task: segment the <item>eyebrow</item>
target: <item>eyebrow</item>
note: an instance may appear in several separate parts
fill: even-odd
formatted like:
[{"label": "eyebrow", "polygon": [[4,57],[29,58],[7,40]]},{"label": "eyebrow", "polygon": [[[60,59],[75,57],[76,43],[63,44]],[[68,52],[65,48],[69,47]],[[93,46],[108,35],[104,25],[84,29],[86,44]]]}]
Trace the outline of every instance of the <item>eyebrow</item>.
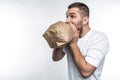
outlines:
[{"label": "eyebrow", "polygon": [[[74,15],[76,13],[69,13],[68,15]],[[67,11],[66,14],[67,15]]]}]

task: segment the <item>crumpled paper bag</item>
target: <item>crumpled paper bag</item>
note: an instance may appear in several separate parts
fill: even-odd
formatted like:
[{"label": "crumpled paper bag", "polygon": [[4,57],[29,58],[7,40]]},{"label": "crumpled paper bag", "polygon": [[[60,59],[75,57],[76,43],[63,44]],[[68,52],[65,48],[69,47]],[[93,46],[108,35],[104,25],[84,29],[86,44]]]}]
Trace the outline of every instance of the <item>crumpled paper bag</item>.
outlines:
[{"label": "crumpled paper bag", "polygon": [[46,40],[51,48],[54,48],[61,47],[65,45],[71,41],[73,36],[73,31],[72,27],[68,24],[65,23],[61,21],[59,21],[51,25],[50,26],[44,33],[43,36]]}]

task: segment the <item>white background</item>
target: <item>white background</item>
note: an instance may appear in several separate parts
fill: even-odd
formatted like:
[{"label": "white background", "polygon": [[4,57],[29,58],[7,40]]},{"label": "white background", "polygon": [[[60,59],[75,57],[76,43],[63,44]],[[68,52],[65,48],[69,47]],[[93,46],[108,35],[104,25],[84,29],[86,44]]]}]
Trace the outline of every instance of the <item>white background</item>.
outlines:
[{"label": "white background", "polygon": [[52,49],[50,48],[45,40],[42,35],[44,32],[49,26],[51,24],[57,21],[62,20],[60,21],[65,21],[66,16],[65,15],[67,8],[67,7],[71,2],[80,1],[85,3],[89,6],[90,10],[90,27],[97,30],[104,32],[108,37],[110,44],[110,50],[106,57],[106,59],[105,63],[101,77],[102,80],[120,80],[120,49],[120,27],[120,0],[0,0],[0,80],[67,80],[67,66],[66,55],[61,61],[57,62],[53,62],[51,58],[52,54]]}]

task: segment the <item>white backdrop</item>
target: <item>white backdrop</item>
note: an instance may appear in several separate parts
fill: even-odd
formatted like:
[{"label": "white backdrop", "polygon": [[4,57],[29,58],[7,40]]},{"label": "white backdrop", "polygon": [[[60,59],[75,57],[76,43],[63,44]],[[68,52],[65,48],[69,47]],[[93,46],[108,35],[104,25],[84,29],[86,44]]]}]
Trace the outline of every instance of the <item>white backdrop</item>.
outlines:
[{"label": "white backdrop", "polygon": [[119,34],[120,34],[119,28],[120,26],[119,22],[120,16],[120,0],[45,0],[0,0],[0,80],[67,80],[67,64],[66,57],[65,55],[64,59],[58,62],[53,62],[51,58],[52,54],[52,49],[50,49],[47,43],[43,37],[41,36],[44,32],[49,26],[51,24],[59,20],[64,21],[65,21],[66,16],[65,15],[67,8],[67,7],[71,2],[80,1],[85,3],[89,6],[90,10],[90,27],[97,30],[101,31],[107,34],[110,44],[110,50],[106,57],[105,65],[101,76],[102,80],[120,80],[120,62],[119,64],[120,58],[120,49],[119,51],[120,45],[120,38]]}]

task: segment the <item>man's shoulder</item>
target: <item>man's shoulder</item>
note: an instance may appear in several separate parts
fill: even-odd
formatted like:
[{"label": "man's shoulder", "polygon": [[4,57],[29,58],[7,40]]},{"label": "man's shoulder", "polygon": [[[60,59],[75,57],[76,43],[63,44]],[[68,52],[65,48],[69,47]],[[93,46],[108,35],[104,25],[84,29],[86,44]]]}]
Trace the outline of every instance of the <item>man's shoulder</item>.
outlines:
[{"label": "man's shoulder", "polygon": [[102,38],[100,37],[106,37],[106,34],[105,33],[101,31],[95,30],[94,31],[92,28],[91,33],[94,37]]},{"label": "man's shoulder", "polygon": [[91,35],[89,37],[89,42],[92,43],[101,41],[105,40],[109,40],[108,39],[105,33],[101,31],[93,30],[91,30]]}]

